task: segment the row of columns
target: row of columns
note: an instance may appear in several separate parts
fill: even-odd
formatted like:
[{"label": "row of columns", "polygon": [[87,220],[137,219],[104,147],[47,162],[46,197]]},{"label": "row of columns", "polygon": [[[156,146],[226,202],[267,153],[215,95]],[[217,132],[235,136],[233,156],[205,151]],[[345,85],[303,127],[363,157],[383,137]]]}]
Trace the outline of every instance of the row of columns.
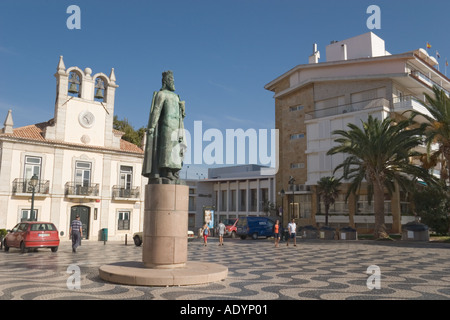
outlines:
[{"label": "row of columns", "polygon": [[[217,190],[213,190],[217,192],[217,202],[216,207],[218,212],[222,213],[226,212],[228,213],[251,212],[256,212],[260,213],[263,209],[262,205],[261,192],[262,189],[261,186],[262,181],[268,181],[268,201],[274,202],[276,201],[276,197],[274,185],[274,177],[263,179],[256,179],[257,188],[256,189],[256,211],[251,211],[251,190],[255,190],[251,186],[251,180],[238,180],[222,182],[217,182]],[[240,204],[242,199],[241,190],[246,190],[245,198],[245,210],[241,210]],[[235,210],[231,211],[232,205],[231,193],[232,189],[236,191],[235,206]],[[223,207],[222,191],[226,191],[227,196],[226,203],[226,208]],[[236,184],[236,188],[231,188],[231,185],[234,181]],[[221,188],[225,184],[227,188]]]}]

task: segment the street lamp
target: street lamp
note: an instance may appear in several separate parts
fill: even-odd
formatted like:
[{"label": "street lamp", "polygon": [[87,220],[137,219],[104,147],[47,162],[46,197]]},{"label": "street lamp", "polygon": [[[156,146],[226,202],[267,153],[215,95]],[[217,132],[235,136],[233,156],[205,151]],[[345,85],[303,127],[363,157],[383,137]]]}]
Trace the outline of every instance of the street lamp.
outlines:
[{"label": "street lamp", "polygon": [[30,217],[30,221],[33,216],[34,218],[34,205],[35,189],[39,181],[39,179],[35,173],[31,178],[29,183],[32,188],[31,208]]},{"label": "street lamp", "polygon": [[[290,223],[291,219],[291,210],[293,211],[294,193],[294,188],[295,180],[293,176],[290,176],[289,179],[289,183],[288,181],[290,191],[292,192],[292,197],[289,197],[288,200],[288,206],[289,204],[288,211],[288,220]],[[289,199],[291,199],[291,202],[289,202]],[[293,217],[293,213],[292,211],[292,215]]]},{"label": "street lamp", "polygon": [[281,224],[283,227],[284,213],[284,203],[285,191],[283,188],[280,192],[281,200],[281,212],[282,210],[281,219]]}]

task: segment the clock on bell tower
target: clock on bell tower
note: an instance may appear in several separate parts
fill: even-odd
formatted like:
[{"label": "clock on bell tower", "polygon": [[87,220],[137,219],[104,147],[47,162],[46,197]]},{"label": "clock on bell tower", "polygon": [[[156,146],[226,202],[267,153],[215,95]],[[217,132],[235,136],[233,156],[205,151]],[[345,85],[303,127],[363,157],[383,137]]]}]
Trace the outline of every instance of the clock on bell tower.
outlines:
[{"label": "clock on bell tower", "polygon": [[118,87],[113,67],[109,76],[103,73],[99,73],[92,75],[92,70],[86,67],[84,71],[77,67],[66,68],[64,64],[63,57],[61,55],[55,76],[57,80],[57,89],[56,96],[54,125],[46,128],[45,138],[50,139],[60,140],[71,143],[80,143],[94,146],[109,147],[121,147],[115,145],[121,142],[114,138],[113,125],[115,91]]},{"label": "clock on bell tower", "polygon": [[80,112],[78,119],[82,127],[86,128],[90,128],[94,125],[95,119],[95,117],[93,113],[87,110]]}]

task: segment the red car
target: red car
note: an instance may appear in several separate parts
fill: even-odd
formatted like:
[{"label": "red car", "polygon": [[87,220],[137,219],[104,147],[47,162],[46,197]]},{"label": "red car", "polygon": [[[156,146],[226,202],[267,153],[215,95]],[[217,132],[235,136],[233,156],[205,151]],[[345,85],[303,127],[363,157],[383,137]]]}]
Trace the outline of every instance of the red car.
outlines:
[{"label": "red car", "polygon": [[226,219],[224,222],[226,228],[225,229],[225,233],[227,236],[231,236],[232,238],[236,238],[236,234],[237,230],[236,226],[238,219]]},{"label": "red car", "polygon": [[36,222],[22,222],[17,224],[12,230],[8,230],[9,233],[6,236],[3,241],[5,251],[9,251],[10,247],[20,248],[21,252],[27,252],[31,248],[51,248],[52,252],[57,252],[60,242],[58,231],[53,223],[45,222]]}]

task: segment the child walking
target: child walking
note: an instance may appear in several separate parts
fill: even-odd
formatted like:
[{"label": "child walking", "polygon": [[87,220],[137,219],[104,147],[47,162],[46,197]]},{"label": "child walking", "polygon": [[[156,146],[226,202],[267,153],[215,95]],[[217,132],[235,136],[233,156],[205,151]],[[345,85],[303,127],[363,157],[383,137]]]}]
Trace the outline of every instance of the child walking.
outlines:
[{"label": "child walking", "polygon": [[207,239],[209,235],[209,228],[207,224],[205,223],[203,227],[203,232],[204,246],[207,246]]}]

